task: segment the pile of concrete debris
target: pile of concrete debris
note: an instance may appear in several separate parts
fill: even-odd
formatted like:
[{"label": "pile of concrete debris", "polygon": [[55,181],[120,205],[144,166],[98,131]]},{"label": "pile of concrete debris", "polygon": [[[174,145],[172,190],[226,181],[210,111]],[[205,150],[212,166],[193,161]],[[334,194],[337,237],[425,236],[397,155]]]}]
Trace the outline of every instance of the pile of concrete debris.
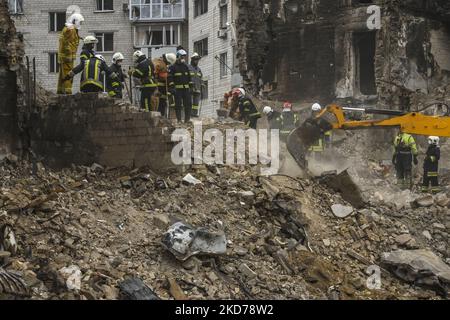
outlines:
[{"label": "pile of concrete debris", "polygon": [[121,168],[105,168],[97,164],[75,167],[55,172],[39,164],[33,166],[9,156],[0,165],[0,299],[232,299],[379,299],[400,298],[439,299],[448,293],[450,280],[448,241],[450,198],[445,194],[416,199],[399,209],[394,203],[376,198],[358,203],[336,189],[342,176],[330,175],[317,179],[296,179],[283,175],[260,177],[258,168],[247,166],[216,166],[194,165],[179,171],[156,173],[147,168],[132,170]]}]

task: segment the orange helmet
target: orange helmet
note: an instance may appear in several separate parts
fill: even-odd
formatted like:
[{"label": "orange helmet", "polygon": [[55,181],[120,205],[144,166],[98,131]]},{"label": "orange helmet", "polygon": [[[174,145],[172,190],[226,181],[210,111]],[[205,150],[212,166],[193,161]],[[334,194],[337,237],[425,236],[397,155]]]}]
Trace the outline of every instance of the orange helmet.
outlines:
[{"label": "orange helmet", "polygon": [[285,102],[283,106],[283,109],[292,109],[292,103],[288,102]]}]

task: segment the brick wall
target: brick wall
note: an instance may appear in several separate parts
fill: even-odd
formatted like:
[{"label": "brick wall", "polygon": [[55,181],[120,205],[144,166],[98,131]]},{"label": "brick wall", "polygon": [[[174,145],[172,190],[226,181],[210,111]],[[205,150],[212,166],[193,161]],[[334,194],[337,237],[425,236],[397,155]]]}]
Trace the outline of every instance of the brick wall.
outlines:
[{"label": "brick wall", "polygon": [[35,115],[31,122],[33,126],[31,130],[31,145],[36,154],[45,155],[44,162],[53,167],[65,167],[73,164],[89,165],[95,162],[108,167],[117,167],[121,166],[134,167],[149,166],[156,170],[169,167],[171,162],[171,153],[173,145],[171,141],[172,126],[165,120],[160,118],[159,113],[146,113],[128,109],[115,104],[114,100],[94,94],[77,94],[73,96],[56,97],[45,111]]}]

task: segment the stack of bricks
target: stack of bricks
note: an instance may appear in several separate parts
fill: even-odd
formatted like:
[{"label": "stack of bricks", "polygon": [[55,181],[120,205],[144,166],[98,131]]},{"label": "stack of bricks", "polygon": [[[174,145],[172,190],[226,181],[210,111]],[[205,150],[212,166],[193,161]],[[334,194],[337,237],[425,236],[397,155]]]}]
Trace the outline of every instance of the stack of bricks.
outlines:
[{"label": "stack of bricks", "polygon": [[171,134],[174,129],[168,121],[161,118],[159,113],[153,112],[141,112],[135,109],[118,105],[113,99],[92,94],[78,94],[73,96],[62,96],[55,99],[46,110],[35,116],[32,122],[34,126],[32,130],[32,147],[36,154],[45,155],[44,162],[54,167],[66,167],[72,164],[83,165],[89,165],[95,162],[108,167],[117,167],[124,166],[132,168],[146,166],[159,170],[171,167],[171,152],[174,145],[171,141]]}]

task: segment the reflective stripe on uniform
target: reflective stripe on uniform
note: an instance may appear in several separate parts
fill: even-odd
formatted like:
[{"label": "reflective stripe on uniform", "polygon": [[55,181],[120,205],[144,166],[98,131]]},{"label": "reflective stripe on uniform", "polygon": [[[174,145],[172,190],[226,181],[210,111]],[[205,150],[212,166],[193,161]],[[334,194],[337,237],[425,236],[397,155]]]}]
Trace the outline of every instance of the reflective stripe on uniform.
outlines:
[{"label": "reflective stripe on uniform", "polygon": [[192,105],[192,109],[195,110],[199,110],[199,106],[197,105]]},{"label": "reflective stripe on uniform", "polygon": [[186,84],[187,85],[176,85],[175,88],[178,89],[189,89],[190,87],[190,86]]},{"label": "reflective stripe on uniform", "polygon": [[438,177],[438,172],[427,172],[427,177]]}]

